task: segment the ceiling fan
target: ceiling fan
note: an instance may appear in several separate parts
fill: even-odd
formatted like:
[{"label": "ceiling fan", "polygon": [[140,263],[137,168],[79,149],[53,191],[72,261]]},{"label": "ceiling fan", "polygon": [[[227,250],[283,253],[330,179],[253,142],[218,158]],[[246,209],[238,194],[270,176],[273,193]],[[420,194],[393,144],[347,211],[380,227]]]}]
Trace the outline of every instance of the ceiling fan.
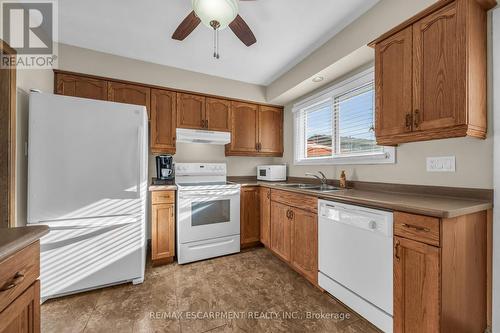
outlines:
[{"label": "ceiling fan", "polygon": [[218,35],[219,31],[229,27],[238,38],[248,47],[252,45],[256,42],[256,38],[247,24],[238,13],[238,5],[239,1],[255,1],[253,0],[192,0],[193,11],[183,20],[172,35],[172,39],[181,41],[191,34],[194,29],[202,22],[206,26],[214,30],[214,58],[219,59],[218,40]]}]

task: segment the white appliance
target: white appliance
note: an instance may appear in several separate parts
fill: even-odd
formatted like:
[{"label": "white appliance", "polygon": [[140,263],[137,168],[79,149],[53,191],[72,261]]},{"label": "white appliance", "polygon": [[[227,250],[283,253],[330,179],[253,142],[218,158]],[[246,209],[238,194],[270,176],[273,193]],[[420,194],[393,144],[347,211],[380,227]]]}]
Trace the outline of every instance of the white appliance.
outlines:
[{"label": "white appliance", "polygon": [[319,200],[318,204],[319,218],[319,285],[335,297],[385,332],[393,332],[393,213],[389,212],[323,200]]},{"label": "white appliance", "polygon": [[240,184],[226,182],[226,164],[192,163],[176,163],[175,168],[177,191],[177,261],[182,264],[223,255],[240,252]]},{"label": "white appliance", "polygon": [[259,180],[270,181],[286,181],[286,165],[263,165],[261,166],[257,166],[257,179]]},{"label": "white appliance", "polygon": [[231,142],[231,133],[229,132],[211,131],[190,129],[176,128],[176,142],[181,143],[209,144],[219,145],[223,145],[227,144]]},{"label": "white appliance", "polygon": [[146,215],[148,143],[147,138],[148,121],[145,107],[41,93],[31,93],[29,100],[28,190],[28,225],[42,224],[49,225],[50,233],[41,239],[41,300],[123,282],[141,283],[144,279],[146,239],[145,235]]}]

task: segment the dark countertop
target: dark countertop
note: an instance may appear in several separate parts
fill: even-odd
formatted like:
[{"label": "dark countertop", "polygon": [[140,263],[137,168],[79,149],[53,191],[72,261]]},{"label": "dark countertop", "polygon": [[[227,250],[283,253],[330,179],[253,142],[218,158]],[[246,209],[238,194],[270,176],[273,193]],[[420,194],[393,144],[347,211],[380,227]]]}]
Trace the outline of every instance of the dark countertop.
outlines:
[{"label": "dark countertop", "polygon": [[32,226],[12,228],[0,228],[0,261],[2,261],[16,252],[36,241],[49,232],[48,226],[44,225],[38,226]]},{"label": "dark countertop", "polygon": [[[372,207],[436,217],[441,218],[452,218],[460,216],[490,209],[493,207],[492,201],[467,198],[397,192],[353,189],[349,189],[326,193],[313,190],[291,188],[282,186],[283,182],[274,183],[249,179],[231,179],[231,181],[241,184],[243,186],[263,186],[276,189],[317,196],[318,198],[351,204],[355,204]],[[289,183],[296,183],[295,180]]]}]

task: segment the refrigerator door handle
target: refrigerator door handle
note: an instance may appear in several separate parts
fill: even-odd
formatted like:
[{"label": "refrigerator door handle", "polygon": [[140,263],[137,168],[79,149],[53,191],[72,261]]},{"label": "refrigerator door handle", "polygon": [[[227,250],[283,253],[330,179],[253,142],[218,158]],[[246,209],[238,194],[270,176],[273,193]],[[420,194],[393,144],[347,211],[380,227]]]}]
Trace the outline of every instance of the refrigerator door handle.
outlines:
[{"label": "refrigerator door handle", "polygon": [[142,193],[141,186],[143,170],[142,171],[143,157],[143,138],[142,140],[143,134],[143,130],[142,126],[138,126],[138,132],[137,130],[138,136],[137,140],[138,146],[138,159],[137,159],[139,164],[138,167],[137,190],[137,198],[140,198]]}]

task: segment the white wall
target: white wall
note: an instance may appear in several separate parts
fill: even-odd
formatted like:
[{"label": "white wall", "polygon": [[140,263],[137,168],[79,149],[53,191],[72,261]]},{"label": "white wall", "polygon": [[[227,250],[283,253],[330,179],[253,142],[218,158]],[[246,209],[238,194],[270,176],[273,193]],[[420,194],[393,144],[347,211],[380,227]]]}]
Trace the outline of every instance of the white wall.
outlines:
[{"label": "white wall", "polygon": [[[500,208],[500,196],[498,192],[500,189],[500,8],[496,8],[493,13],[493,87],[491,95],[493,99],[493,108],[495,111],[491,119],[494,124],[494,180],[495,198],[494,205]],[[494,209],[493,239],[493,333],[500,332],[500,225],[498,224],[500,220],[500,209]]]}]

